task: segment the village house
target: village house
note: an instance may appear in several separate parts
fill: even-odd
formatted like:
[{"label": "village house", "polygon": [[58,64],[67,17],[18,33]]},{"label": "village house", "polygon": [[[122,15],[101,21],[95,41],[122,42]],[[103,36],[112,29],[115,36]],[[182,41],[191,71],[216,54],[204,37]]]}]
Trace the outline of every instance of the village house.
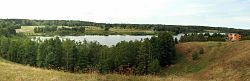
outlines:
[{"label": "village house", "polygon": [[236,33],[229,33],[225,36],[227,36],[226,39],[228,41],[240,41],[241,37],[241,35]]}]

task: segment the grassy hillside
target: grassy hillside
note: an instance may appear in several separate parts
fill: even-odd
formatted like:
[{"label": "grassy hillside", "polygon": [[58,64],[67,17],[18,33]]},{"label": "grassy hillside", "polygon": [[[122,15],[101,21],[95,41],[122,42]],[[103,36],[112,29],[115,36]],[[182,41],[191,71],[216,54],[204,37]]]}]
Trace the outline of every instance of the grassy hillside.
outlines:
[{"label": "grassy hillside", "polygon": [[[240,41],[238,42],[194,42],[178,44],[177,46],[177,50],[179,54],[183,54],[183,59],[179,60],[180,62],[169,69],[167,70],[167,74],[173,74],[180,75],[178,76],[184,75],[190,78],[198,80],[217,80],[222,81],[220,80],[227,81],[249,81],[250,79],[250,50],[250,41]],[[192,55],[196,52],[203,47],[204,51],[204,54],[199,54],[199,59],[197,60],[192,60]]]},{"label": "grassy hillside", "polygon": [[188,79],[176,76],[172,76],[164,77],[151,75],[141,76],[128,75],[112,74],[103,74],[93,73],[77,74],[59,71],[42,69],[40,68],[36,68],[28,66],[26,66],[14,63],[0,59],[0,81],[163,81],[170,80],[175,81],[186,80]]},{"label": "grassy hillside", "polygon": [[[181,58],[179,59],[177,64],[172,66],[168,69],[164,70],[162,75],[155,76],[155,75],[138,76],[130,75],[108,74],[89,73],[81,74],[76,74],[65,72],[50,70],[43,69],[26,66],[14,63],[0,59],[0,81],[100,81],[98,80],[107,81],[164,81],[195,81],[195,80],[199,81],[203,80],[232,81],[250,81],[250,45],[250,41],[241,41],[239,42],[196,42],[182,43],[177,45],[177,50]],[[201,48],[204,49],[204,54],[199,54],[199,60],[193,60],[191,56]]]}]

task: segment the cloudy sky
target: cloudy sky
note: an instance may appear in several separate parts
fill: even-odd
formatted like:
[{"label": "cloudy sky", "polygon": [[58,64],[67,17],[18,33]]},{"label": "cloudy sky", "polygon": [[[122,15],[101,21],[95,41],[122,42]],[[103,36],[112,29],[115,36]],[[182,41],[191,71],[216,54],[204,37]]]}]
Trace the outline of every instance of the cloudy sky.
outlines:
[{"label": "cloudy sky", "polygon": [[0,0],[0,18],[14,18],[37,19],[48,19],[52,20],[57,19],[66,19],[90,21],[102,23],[125,23],[148,24],[158,24],[181,25],[198,25],[215,26],[230,27],[237,28],[250,29],[250,0]]}]

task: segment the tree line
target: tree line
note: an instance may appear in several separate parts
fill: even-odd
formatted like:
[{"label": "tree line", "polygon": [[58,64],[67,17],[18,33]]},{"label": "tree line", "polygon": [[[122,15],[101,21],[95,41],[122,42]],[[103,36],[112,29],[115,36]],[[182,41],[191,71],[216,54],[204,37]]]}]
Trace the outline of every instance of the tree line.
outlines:
[{"label": "tree line", "polygon": [[218,33],[214,33],[211,35],[208,33],[198,33],[200,34],[196,33],[192,33],[188,34],[185,34],[183,37],[182,35],[179,41],[180,42],[185,42],[200,41],[202,42],[207,41],[226,41],[225,37],[226,39],[226,36],[225,35]]},{"label": "tree line", "polygon": [[151,39],[147,39],[127,42],[125,41],[120,42],[117,44],[110,47],[105,45],[101,45],[97,42],[89,42],[85,41],[81,42],[77,42],[73,40],[65,39],[67,40],[62,40],[58,37],[46,40],[34,39],[30,39],[26,37],[6,37],[4,36],[0,37],[0,55],[1,57],[14,62],[22,64],[44,68],[68,71],[71,72],[89,72],[96,71],[102,73],[111,73],[115,72],[117,73],[140,74],[155,74],[159,72],[163,66],[165,67],[175,63],[176,58],[175,47],[174,41],[172,35],[167,33],[162,33],[157,37],[152,37]]},{"label": "tree line", "polygon": [[66,26],[72,27],[87,26],[91,26],[100,27],[108,30],[110,28],[114,28],[129,29],[136,29],[149,30],[153,30],[157,32],[161,31],[165,31],[174,32],[175,34],[184,33],[200,33],[209,32],[209,30],[213,30],[217,32],[226,33],[238,33],[242,35],[243,36],[249,36],[250,34],[250,30],[239,29],[223,27],[216,27],[204,26],[186,25],[173,25],[155,24],[119,24],[101,23],[90,22],[86,21],[72,20],[38,20],[20,19],[0,19],[0,22],[10,23],[14,25],[19,25],[19,27],[15,27],[18,28],[20,28],[20,26]]},{"label": "tree line", "polygon": [[60,28],[56,26],[46,26],[42,27],[35,27],[34,30],[35,33],[48,33],[46,34],[50,33],[55,34],[62,36],[67,35],[72,35],[76,34],[76,35],[80,33],[84,33],[85,31],[85,27],[79,26],[81,27],[60,27]]},{"label": "tree line", "polygon": [[20,27],[20,25],[11,23],[9,22],[4,22],[0,21],[0,37],[1,35],[4,36],[11,36],[16,34],[16,33],[15,29]]},{"label": "tree line", "polygon": [[244,36],[240,38],[242,39],[240,40],[250,40],[250,36]]}]

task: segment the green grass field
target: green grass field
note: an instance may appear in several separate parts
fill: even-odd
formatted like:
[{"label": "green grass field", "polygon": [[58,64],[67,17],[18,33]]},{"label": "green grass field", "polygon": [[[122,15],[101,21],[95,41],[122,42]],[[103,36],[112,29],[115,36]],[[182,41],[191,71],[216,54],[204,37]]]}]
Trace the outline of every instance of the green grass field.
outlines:
[{"label": "green grass field", "polygon": [[16,29],[17,34],[18,33],[20,32],[29,33],[34,33],[34,31],[33,31],[35,27],[38,27],[36,26],[21,26],[21,29]]},{"label": "green grass field", "polygon": [[[85,30],[85,33],[81,35],[153,35],[156,33],[152,30],[148,30],[134,29],[124,29],[116,28],[112,28],[108,31],[103,31],[105,30],[99,27],[91,26],[87,26]],[[16,32],[19,33],[25,33],[27,35],[41,35],[41,33],[34,33],[34,28],[37,27],[45,27],[43,26],[21,26],[21,29],[16,29]],[[69,27],[67,26],[58,26],[58,28],[65,27]]]},{"label": "green grass field", "polygon": [[23,33],[27,35],[41,35],[41,33],[35,33],[34,30],[35,27],[45,27],[43,26],[21,26],[21,29],[16,29],[16,32],[19,33]]}]

